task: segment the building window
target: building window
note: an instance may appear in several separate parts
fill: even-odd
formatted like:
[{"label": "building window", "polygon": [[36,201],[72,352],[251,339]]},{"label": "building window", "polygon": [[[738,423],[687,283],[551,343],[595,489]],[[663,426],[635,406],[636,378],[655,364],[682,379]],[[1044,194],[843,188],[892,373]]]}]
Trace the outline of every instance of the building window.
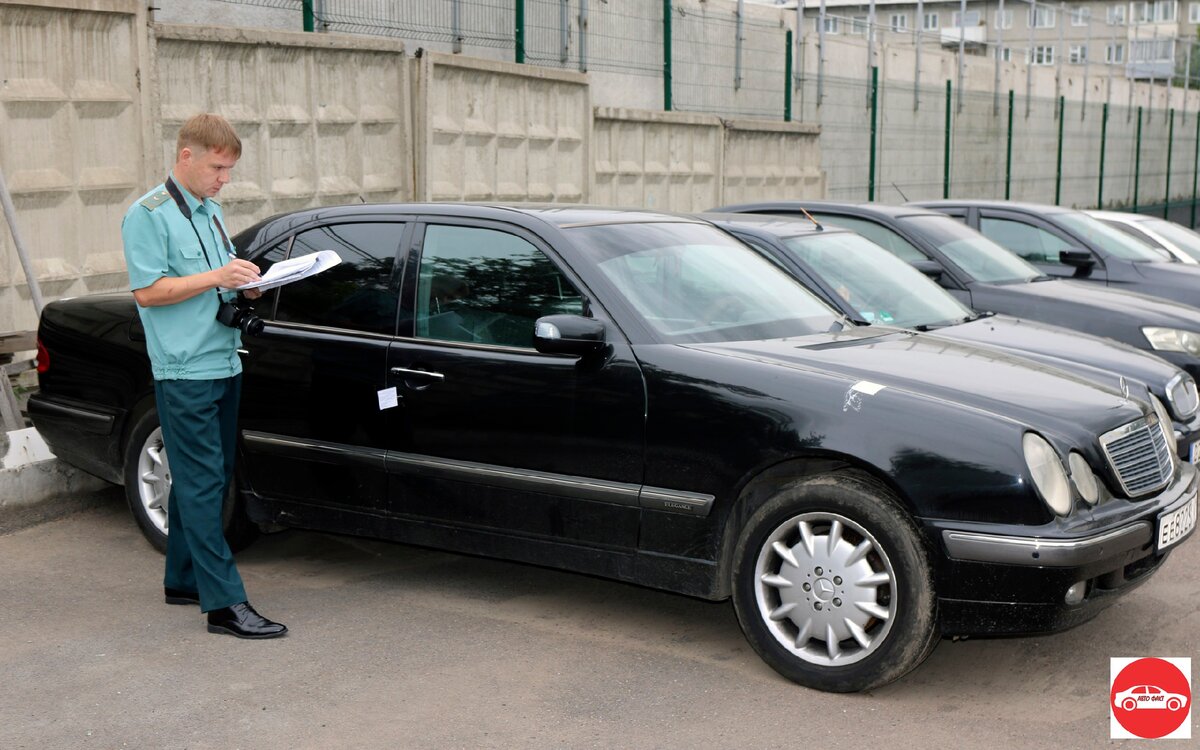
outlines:
[{"label": "building window", "polygon": [[[824,19],[823,29],[825,34],[839,34],[839,18],[834,16],[827,16]],[[819,18],[817,23],[820,23]]]},{"label": "building window", "polygon": [[907,14],[892,14],[890,17],[890,27],[893,32],[907,31],[908,27],[909,18]]},{"label": "building window", "polygon": [[1174,39],[1161,39],[1159,40],[1142,40],[1133,42],[1130,51],[1130,60],[1136,63],[1159,62],[1171,62],[1174,58]]},{"label": "building window", "polygon": [[1156,22],[1171,22],[1175,21],[1176,15],[1176,4],[1175,0],[1157,0],[1154,4],[1154,18]]},{"label": "building window", "polygon": [[1030,8],[1029,21],[1032,28],[1056,28],[1056,9],[1043,6],[1034,6]]},{"label": "building window", "polygon": [[1132,2],[1130,14],[1132,24],[1141,24],[1153,22],[1153,7],[1151,3],[1147,2]]},{"label": "building window", "polygon": [[940,29],[940,23],[939,14],[935,12],[936,13],[925,13],[923,21],[923,30],[936,30]]},{"label": "building window", "polygon": [[1123,64],[1125,61],[1125,44],[1109,44],[1106,48],[1105,62],[1108,64]]},{"label": "building window", "polygon": [[1033,47],[1032,54],[1031,64],[1041,66],[1052,65],[1054,62],[1054,57],[1055,47],[1052,45],[1041,45]]},{"label": "building window", "polygon": [[1188,19],[1189,23],[1200,24],[1200,3],[1196,2],[1189,3],[1188,12]]},{"label": "building window", "polygon": [[979,26],[981,21],[981,13],[977,10],[968,10],[965,15],[965,23],[960,23],[960,12],[953,12],[953,27],[958,28],[967,27],[969,28]]},{"label": "building window", "polygon": [[867,16],[856,16],[851,19],[849,30],[849,34],[862,36],[866,34],[868,26]]},{"label": "building window", "polygon": [[1011,29],[1013,24],[1013,11],[1009,9],[1002,12],[998,11],[995,12],[994,25],[995,29]]},{"label": "building window", "polygon": [[1012,47],[1004,47],[1001,51],[1001,60],[1004,62],[1011,62],[1012,58]]},{"label": "building window", "polygon": [[1082,64],[1087,62],[1088,50],[1086,45],[1070,45],[1068,62],[1072,64]]},{"label": "building window", "polygon": [[1089,25],[1091,20],[1091,8],[1084,7],[1075,10],[1070,13],[1072,26],[1080,27]]},{"label": "building window", "polygon": [[1126,9],[1124,4],[1115,5],[1109,6],[1107,10],[1107,21],[1108,25],[1124,25],[1126,21]]}]

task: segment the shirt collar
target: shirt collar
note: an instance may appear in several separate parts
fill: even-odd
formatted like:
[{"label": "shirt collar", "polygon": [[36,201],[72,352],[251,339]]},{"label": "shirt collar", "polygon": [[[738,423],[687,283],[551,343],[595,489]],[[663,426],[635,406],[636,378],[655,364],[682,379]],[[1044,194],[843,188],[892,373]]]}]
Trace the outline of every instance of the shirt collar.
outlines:
[{"label": "shirt collar", "polygon": [[202,201],[198,199],[188,190],[180,184],[178,180],[174,180],[174,176],[171,172],[170,177],[178,187],[189,209],[193,214],[202,208],[207,213],[211,213],[210,201],[207,198]]}]

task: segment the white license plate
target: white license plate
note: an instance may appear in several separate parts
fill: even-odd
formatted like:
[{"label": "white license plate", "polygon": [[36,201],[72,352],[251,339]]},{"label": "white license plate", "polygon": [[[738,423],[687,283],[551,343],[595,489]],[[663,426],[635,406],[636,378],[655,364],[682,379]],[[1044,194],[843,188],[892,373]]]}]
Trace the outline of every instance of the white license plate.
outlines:
[{"label": "white license plate", "polygon": [[1185,506],[1159,517],[1157,551],[1161,551],[1180,541],[1194,529],[1196,522],[1197,499],[1194,494],[1191,499]]},{"label": "white license plate", "polygon": [[1189,449],[1189,455],[1188,459],[1189,463],[1196,464],[1198,459],[1200,459],[1200,441],[1191,442]]}]

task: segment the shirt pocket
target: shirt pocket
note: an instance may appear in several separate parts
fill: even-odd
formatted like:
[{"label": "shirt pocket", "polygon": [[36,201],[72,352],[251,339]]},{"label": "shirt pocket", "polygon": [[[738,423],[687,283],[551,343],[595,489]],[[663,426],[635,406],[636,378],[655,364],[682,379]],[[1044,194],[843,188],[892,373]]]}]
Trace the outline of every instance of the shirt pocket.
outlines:
[{"label": "shirt pocket", "polygon": [[203,249],[200,245],[196,244],[182,245],[178,248],[177,268],[173,269],[181,276],[191,275],[208,270]]}]

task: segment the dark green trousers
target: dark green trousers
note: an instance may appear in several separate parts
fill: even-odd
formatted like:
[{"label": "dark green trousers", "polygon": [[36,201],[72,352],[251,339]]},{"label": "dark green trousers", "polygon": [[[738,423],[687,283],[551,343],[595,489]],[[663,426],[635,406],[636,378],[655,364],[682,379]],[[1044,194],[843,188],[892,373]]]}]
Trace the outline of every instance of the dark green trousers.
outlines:
[{"label": "dark green trousers", "polygon": [[172,481],[168,511],[168,539],[164,585],[169,588],[199,592],[202,611],[206,612],[246,601],[247,597],[231,551],[224,537],[222,519],[224,500],[229,490],[234,465],[241,380],[240,374],[231,378],[212,380],[155,380],[156,399]]}]

